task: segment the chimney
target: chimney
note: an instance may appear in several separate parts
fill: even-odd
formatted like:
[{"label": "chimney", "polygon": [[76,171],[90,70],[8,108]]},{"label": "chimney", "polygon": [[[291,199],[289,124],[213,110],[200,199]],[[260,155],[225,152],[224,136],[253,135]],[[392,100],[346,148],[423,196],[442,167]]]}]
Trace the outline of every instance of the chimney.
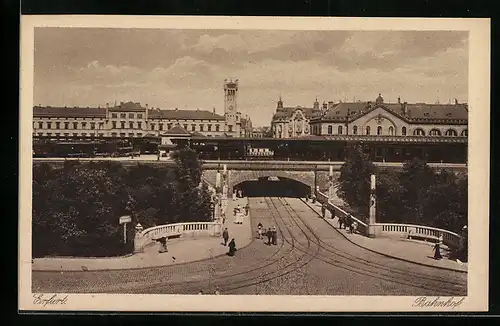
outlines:
[{"label": "chimney", "polygon": [[333,101],[329,101],[328,104],[328,109],[334,108],[333,107],[334,102]]},{"label": "chimney", "polygon": [[407,106],[407,102],[404,102],[403,105],[402,110],[404,115],[408,114]]},{"label": "chimney", "polygon": [[396,103],[401,104],[401,100],[399,96],[397,100],[398,102]]},{"label": "chimney", "polygon": [[327,103],[325,102],[323,102],[323,109],[326,110],[328,109]]},{"label": "chimney", "polygon": [[458,104],[458,99],[455,98],[455,104],[458,105],[459,103]]},{"label": "chimney", "polygon": [[213,114],[217,113],[216,112],[215,107],[213,107]]}]

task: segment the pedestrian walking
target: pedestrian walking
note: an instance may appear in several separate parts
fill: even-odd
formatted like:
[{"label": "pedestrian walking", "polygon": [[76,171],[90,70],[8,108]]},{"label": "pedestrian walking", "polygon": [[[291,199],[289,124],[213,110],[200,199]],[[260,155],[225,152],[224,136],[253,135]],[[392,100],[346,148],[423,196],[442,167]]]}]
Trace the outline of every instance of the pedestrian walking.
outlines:
[{"label": "pedestrian walking", "polygon": [[272,234],[272,243],[273,245],[277,245],[277,231],[275,227],[273,227]]},{"label": "pedestrian walking", "polygon": [[263,226],[259,221],[258,228],[258,232],[257,230],[258,234],[258,238],[261,239],[262,239],[262,232]]},{"label": "pedestrian walking", "polygon": [[244,208],[245,210],[245,215],[248,216],[249,209],[249,205],[247,203]]},{"label": "pedestrian walking", "polygon": [[438,260],[442,258],[442,256],[440,250],[440,242],[438,242],[434,245],[433,249],[434,253],[434,259],[437,259]]},{"label": "pedestrian walking", "polygon": [[222,224],[225,224],[226,219],[226,215],[225,212],[222,212]]},{"label": "pedestrian walking", "polygon": [[357,230],[358,224],[355,220],[352,224],[352,232],[350,233],[357,233]]},{"label": "pedestrian walking", "polygon": [[339,229],[342,229],[343,221],[343,217],[339,216],[338,221],[339,225]]},{"label": "pedestrian walking", "polygon": [[216,286],[215,295],[219,295],[220,293],[218,286],[217,288]]},{"label": "pedestrian walking", "polygon": [[229,250],[228,255],[230,256],[234,256],[234,254],[236,250],[236,248],[235,239],[233,238],[229,243]]},{"label": "pedestrian walking", "polygon": [[222,234],[222,235],[224,242],[224,246],[226,246],[228,241],[229,237],[228,229],[226,228],[225,228]]}]

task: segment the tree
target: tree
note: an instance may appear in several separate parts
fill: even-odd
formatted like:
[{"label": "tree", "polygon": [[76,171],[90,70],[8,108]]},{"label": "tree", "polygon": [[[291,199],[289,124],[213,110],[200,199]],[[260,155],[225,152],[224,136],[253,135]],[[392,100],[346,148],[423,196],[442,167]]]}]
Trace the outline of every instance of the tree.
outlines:
[{"label": "tree", "polygon": [[377,175],[377,185],[376,189],[377,207],[377,222],[394,223],[405,223],[405,211],[404,206],[400,204],[405,190],[400,182],[400,175],[397,171],[391,170],[382,170]]},{"label": "tree", "polygon": [[359,213],[365,216],[368,216],[369,209],[370,187],[370,180],[371,174],[375,173],[375,168],[368,155],[364,153],[362,146],[358,145],[355,145],[347,149],[347,154],[345,162],[340,169],[341,173],[339,179],[339,189],[338,193],[339,197],[343,199],[352,207],[358,209]]}]

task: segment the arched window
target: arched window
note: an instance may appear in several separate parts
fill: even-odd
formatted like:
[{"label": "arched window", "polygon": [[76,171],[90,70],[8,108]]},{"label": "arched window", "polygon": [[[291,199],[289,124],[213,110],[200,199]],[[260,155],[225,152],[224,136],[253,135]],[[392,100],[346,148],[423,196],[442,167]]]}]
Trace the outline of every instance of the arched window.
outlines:
[{"label": "arched window", "polygon": [[433,129],[431,130],[430,130],[429,134],[432,136],[441,136],[441,131],[438,129]]},{"label": "arched window", "polygon": [[379,126],[377,128],[377,135],[382,135],[382,128],[383,127]]},{"label": "arched window", "polygon": [[366,129],[366,135],[370,135],[370,126],[367,126]]},{"label": "arched window", "polygon": [[394,129],[391,125],[389,128],[389,135],[392,135],[390,136],[394,135]]},{"label": "arched window", "polygon": [[402,133],[403,134],[401,135],[406,136],[407,132],[406,127],[402,127],[402,131],[401,129]]},{"label": "arched window", "polygon": [[452,129],[448,129],[445,134],[447,136],[457,136],[457,134],[456,130]]},{"label": "arched window", "polygon": [[338,126],[338,133],[340,136],[343,132],[343,127],[342,126]]},{"label": "arched window", "polygon": [[425,134],[424,130],[420,128],[416,128],[418,129],[415,129],[413,134],[417,136],[424,136]]},{"label": "arched window", "polygon": [[461,136],[467,137],[468,135],[468,129],[464,129],[461,133]]},{"label": "arched window", "polygon": [[353,134],[356,135],[357,135],[357,126],[354,126],[353,129]]},{"label": "arched window", "polygon": [[333,131],[333,128],[330,124],[328,127],[328,134],[331,135]]}]

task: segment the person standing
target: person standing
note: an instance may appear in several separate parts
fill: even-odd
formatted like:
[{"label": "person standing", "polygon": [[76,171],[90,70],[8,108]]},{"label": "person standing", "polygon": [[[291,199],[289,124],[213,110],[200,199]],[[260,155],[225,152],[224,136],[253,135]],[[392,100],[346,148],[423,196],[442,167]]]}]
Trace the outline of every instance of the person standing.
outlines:
[{"label": "person standing", "polygon": [[434,253],[434,259],[437,259],[438,260],[442,258],[442,256],[440,250],[440,242],[438,242],[434,245],[433,249]]},{"label": "person standing", "polygon": [[343,217],[341,216],[338,217],[339,229],[342,229],[343,221]]},{"label": "person standing", "polygon": [[275,227],[273,227],[272,234],[272,243],[273,245],[277,245],[277,231]]},{"label": "person standing", "polygon": [[263,226],[261,222],[259,222],[258,227],[258,238],[261,239],[262,239],[262,230]]},{"label": "person standing", "polygon": [[266,235],[268,239],[267,245],[271,245],[272,232],[270,228],[269,228],[267,232],[266,231]]},{"label": "person standing", "polygon": [[222,234],[222,235],[224,242],[224,246],[226,246],[229,238],[228,230],[229,229],[225,228]]},{"label": "person standing", "polygon": [[217,288],[216,286],[215,295],[219,295],[220,293],[218,286]]},{"label": "person standing", "polygon": [[229,243],[229,253],[228,251],[229,256],[234,256],[234,254],[236,250],[236,248],[235,239],[233,238]]}]

